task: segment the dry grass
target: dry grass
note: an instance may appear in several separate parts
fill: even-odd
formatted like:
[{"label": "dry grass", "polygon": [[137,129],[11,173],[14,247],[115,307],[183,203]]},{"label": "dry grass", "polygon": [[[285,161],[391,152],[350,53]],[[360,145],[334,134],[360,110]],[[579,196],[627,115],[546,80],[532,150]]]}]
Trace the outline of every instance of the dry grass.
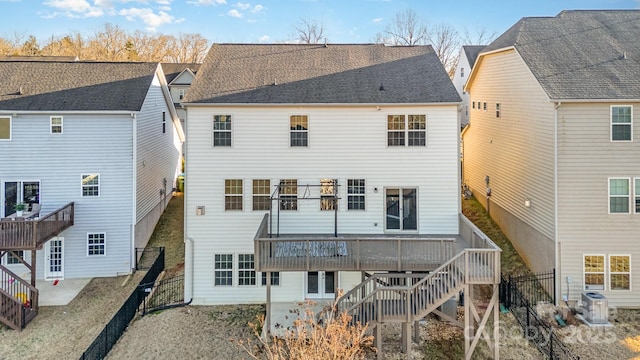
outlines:
[{"label": "dry grass", "polygon": [[179,192],[174,195],[157,224],[147,246],[148,247],[165,247],[165,268],[169,277],[183,272],[184,266],[184,193]]}]

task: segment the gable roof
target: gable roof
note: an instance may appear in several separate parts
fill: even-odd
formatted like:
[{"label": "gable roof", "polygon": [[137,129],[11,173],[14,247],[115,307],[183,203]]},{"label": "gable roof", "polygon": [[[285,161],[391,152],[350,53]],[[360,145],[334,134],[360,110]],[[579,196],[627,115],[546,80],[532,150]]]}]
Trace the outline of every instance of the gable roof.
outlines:
[{"label": "gable roof", "polygon": [[486,46],[487,45],[465,45],[462,47],[464,53],[471,68],[473,68],[474,65],[477,58],[480,53]]},{"label": "gable roof", "polygon": [[170,84],[181,74],[185,71],[189,70],[194,74],[196,74],[202,64],[194,63],[161,63],[163,70],[168,84]]},{"label": "gable roof", "polygon": [[33,111],[140,111],[145,98],[158,67],[158,63],[116,63],[94,62],[53,62],[31,61],[0,61],[0,110]]},{"label": "gable roof", "polygon": [[576,10],[574,11],[563,11],[554,17],[525,17],[518,22],[483,50],[483,53],[514,47],[528,66],[550,99],[560,100],[575,99],[640,99],[640,20],[640,10]]},{"label": "gable roof", "polygon": [[347,104],[390,103],[453,103],[461,101],[447,74],[431,46],[394,47],[377,44],[330,44],[326,45],[290,44],[213,44],[185,98],[185,103],[237,103],[284,104],[295,103],[318,104],[343,103]]}]

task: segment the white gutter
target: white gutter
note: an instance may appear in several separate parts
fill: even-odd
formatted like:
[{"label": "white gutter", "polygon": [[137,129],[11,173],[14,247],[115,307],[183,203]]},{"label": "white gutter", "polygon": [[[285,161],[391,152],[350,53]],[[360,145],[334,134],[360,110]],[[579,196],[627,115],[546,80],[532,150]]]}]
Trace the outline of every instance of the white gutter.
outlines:
[{"label": "white gutter", "polygon": [[463,102],[458,102],[423,103],[352,103],[354,104],[347,103],[181,103],[185,107],[201,107],[224,106],[236,106],[259,107],[279,107],[288,106],[286,107],[294,106],[299,107],[303,106],[308,107],[314,106],[321,107],[325,106],[328,107],[380,107],[384,106],[393,107],[408,107],[431,106],[442,106],[459,105]]}]

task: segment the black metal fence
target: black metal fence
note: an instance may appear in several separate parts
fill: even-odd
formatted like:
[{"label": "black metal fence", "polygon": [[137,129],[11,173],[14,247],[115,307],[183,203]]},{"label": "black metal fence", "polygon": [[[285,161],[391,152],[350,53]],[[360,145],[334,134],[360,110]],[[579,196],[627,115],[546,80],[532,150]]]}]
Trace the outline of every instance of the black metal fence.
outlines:
[{"label": "black metal fence", "polygon": [[137,289],[148,297],[139,307],[140,314],[143,316],[152,312],[175,307],[187,305],[184,301],[184,275],[179,275],[172,278],[164,279],[160,281],[141,284]]},{"label": "black metal fence", "polygon": [[[545,357],[552,360],[580,360],[579,356],[573,354],[558,336],[553,326],[540,317],[535,308],[538,303],[543,301],[550,302],[556,300],[548,293],[555,294],[555,279],[555,269],[550,272],[507,278],[503,275],[501,279],[500,300],[503,305],[510,310],[522,328],[526,339],[532,342]],[[546,287],[552,285],[552,288]]]},{"label": "black metal fence", "polygon": [[[80,360],[86,360],[103,359],[118,340],[136,314],[140,305],[145,299],[146,295],[140,291],[138,286],[96,338],[93,342],[85,351],[80,358]],[[153,256],[155,253],[155,259],[149,267],[147,272],[139,284],[145,284],[154,281],[164,269],[164,248],[155,248],[155,250],[149,248],[149,253],[141,255]]]}]

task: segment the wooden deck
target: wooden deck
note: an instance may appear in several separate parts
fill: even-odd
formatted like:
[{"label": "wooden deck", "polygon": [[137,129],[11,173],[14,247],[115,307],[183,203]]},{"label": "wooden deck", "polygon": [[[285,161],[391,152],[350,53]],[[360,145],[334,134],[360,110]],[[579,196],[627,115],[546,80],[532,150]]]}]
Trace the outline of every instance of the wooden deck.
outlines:
[{"label": "wooden deck", "polygon": [[74,203],[72,202],[51,213],[38,218],[30,219],[26,219],[4,218],[0,220],[0,250],[32,250],[41,249],[46,242],[74,224]]}]

